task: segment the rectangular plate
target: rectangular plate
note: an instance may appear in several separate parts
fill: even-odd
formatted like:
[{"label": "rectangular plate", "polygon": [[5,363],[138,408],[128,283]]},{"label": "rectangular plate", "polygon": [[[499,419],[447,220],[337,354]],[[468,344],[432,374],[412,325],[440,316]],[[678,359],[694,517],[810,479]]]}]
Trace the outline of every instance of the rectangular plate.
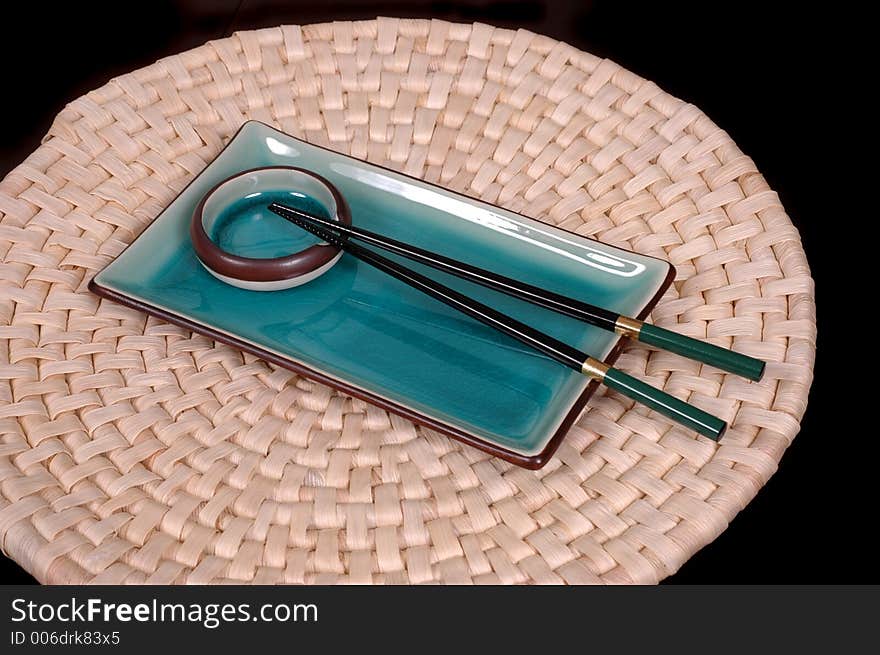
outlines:
[{"label": "rectangular plate", "polygon": [[[668,262],[609,246],[437,186],[291,137],[266,125],[252,121],[244,124],[226,147],[121,255],[93,278],[91,291],[255,354],[267,360],[333,386],[522,466],[537,468],[545,464],[595,388],[582,374],[567,368],[347,255],[321,277],[298,288],[273,292],[247,291],[221,283],[204,270],[193,252],[188,233],[192,212],[201,197],[222,179],[245,169],[277,165],[299,166],[317,172],[335,184],[349,202],[355,224],[630,316],[644,317],[670,284],[675,270]],[[608,362],[616,355],[617,335],[444,274],[412,265],[436,279]]]}]

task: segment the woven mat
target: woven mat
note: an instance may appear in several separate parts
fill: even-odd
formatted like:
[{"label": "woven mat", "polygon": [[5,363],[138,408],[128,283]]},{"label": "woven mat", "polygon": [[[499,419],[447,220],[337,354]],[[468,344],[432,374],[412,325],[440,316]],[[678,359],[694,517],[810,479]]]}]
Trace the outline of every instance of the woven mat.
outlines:
[{"label": "woven mat", "polygon": [[[675,572],[694,552],[715,538],[766,482],[798,430],[811,381],[816,329],[812,280],[797,231],[750,158],[699,110],[613,63],[533,33],[434,21],[383,19],[245,32],[157,62],[75,100],[60,113],[40,147],[0,183],[0,542],[6,553],[44,583],[336,583],[653,583]],[[440,184],[587,235],[669,260],[677,267],[678,279],[651,316],[654,322],[769,360],[766,379],[757,385],[672,355],[630,345],[619,366],[730,421],[733,427],[718,446],[605,389],[597,393],[551,462],[539,472],[520,469],[282,369],[87,293],[86,282],[141,232],[248,118],[261,120],[294,135]]]}]

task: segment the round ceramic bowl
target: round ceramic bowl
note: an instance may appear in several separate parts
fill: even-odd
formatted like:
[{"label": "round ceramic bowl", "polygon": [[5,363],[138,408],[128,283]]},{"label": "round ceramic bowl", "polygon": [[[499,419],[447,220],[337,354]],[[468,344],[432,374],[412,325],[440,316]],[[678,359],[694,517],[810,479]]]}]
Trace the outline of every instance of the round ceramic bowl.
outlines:
[{"label": "round ceramic bowl", "polygon": [[336,187],[323,177],[307,170],[293,167],[266,167],[243,171],[222,181],[205,195],[194,210],[190,228],[191,240],[198,259],[211,274],[225,283],[248,290],[271,291],[287,289],[309,282],[329,270],[343,255],[338,246],[319,241],[307,232],[270,212],[266,205],[277,202],[350,225],[351,217],[348,205]]}]

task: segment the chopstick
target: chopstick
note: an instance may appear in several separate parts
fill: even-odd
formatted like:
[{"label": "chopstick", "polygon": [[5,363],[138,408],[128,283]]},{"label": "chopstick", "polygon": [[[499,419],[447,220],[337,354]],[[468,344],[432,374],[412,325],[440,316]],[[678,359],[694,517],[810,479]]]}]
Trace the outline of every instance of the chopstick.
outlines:
[{"label": "chopstick", "polygon": [[586,354],[578,349],[498,311],[444,285],[316,224],[312,216],[276,203],[271,203],[270,210],[383,272],[489,326],[539,351],[552,359],[593,379],[709,438],[717,441],[728,427],[723,420],[647,384]]},{"label": "chopstick", "polygon": [[762,378],[765,366],[763,361],[626,316],[474,266],[361,228],[342,225],[335,221],[316,216],[278,203],[272,203],[268,209],[285,218],[295,216],[346,236],[354,238],[425,265],[583,321],[601,328],[756,381]]}]

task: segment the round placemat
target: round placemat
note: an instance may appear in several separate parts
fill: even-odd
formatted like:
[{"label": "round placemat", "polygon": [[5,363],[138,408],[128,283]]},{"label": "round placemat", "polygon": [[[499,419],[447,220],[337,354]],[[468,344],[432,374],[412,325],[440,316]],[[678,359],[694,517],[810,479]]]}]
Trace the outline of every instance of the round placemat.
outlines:
[{"label": "round placemat", "polygon": [[[42,583],[427,583],[653,583],[675,572],[694,552],[715,538],[768,480],[799,428],[811,381],[816,332],[813,286],[799,234],[750,158],[702,112],[620,66],[534,33],[435,21],[383,19],[244,32],[159,61],[73,101],[58,116],[40,147],[0,183],[0,546]],[[673,355],[630,345],[618,361],[621,368],[730,421],[731,429],[717,445],[606,389],[600,389],[545,469],[526,471],[248,355],[88,293],[87,282],[143,230],[248,118],[260,120],[301,138],[426,179],[586,235],[673,262],[678,278],[652,314],[653,322],[768,360],[765,380],[754,384]]]}]

